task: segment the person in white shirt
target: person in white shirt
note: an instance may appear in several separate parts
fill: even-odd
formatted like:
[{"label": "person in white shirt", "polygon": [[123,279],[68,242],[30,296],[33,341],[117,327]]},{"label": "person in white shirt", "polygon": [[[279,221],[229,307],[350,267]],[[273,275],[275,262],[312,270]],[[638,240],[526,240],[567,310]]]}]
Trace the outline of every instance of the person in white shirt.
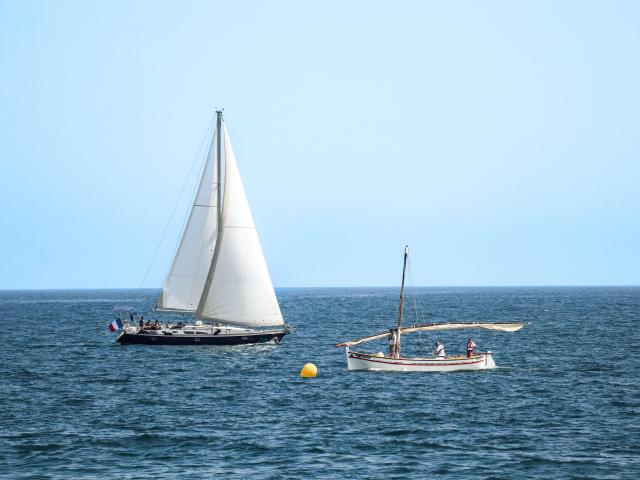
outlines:
[{"label": "person in white shirt", "polygon": [[437,341],[436,344],[436,348],[434,352],[432,353],[438,358],[446,358],[445,348],[441,341]]}]

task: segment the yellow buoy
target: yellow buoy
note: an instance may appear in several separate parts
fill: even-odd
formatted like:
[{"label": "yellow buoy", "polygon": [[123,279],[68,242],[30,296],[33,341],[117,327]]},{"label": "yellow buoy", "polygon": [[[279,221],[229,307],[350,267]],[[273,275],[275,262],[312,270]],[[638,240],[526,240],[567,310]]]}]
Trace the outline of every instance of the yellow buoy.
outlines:
[{"label": "yellow buoy", "polygon": [[300,376],[303,378],[315,378],[317,374],[317,367],[312,363],[308,363],[303,366],[303,367],[300,372]]}]

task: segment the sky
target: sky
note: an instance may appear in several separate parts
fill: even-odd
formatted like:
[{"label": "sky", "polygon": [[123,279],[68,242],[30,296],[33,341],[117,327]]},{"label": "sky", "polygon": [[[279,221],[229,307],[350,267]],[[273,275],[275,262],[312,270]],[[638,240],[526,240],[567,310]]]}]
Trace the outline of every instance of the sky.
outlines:
[{"label": "sky", "polygon": [[168,269],[187,211],[196,175],[190,174],[217,106],[222,108],[274,284],[278,287],[349,286],[398,286],[405,243],[412,249],[412,284],[429,286],[500,285],[640,285],[640,4],[636,2],[570,1],[352,1],[297,2],[0,1],[0,289],[159,287]]}]

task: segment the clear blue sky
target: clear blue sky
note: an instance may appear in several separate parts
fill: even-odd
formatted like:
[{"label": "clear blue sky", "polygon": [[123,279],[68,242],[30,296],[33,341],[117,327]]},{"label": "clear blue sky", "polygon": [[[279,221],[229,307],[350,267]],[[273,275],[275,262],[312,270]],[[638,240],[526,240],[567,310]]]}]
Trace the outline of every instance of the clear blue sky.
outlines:
[{"label": "clear blue sky", "polygon": [[[222,105],[275,286],[317,286],[398,285],[403,245],[412,246],[415,285],[485,285],[640,284],[640,3],[619,1],[441,2],[414,1],[310,2],[128,2],[4,1],[0,2],[0,288],[139,287],[217,105]],[[183,201],[144,286],[160,287],[177,240],[186,209]]]}]

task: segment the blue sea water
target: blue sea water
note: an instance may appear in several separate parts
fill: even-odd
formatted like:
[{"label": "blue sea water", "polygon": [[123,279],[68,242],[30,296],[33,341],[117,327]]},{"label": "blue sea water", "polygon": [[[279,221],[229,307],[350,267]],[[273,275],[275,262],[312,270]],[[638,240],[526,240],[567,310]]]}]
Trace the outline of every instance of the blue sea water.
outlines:
[{"label": "blue sea water", "polygon": [[[640,288],[431,288],[411,290],[424,308],[424,321],[526,321],[526,328],[516,333],[479,332],[473,335],[480,348],[494,350],[498,370],[447,374],[347,372],[344,350],[335,348],[335,342],[355,338],[392,327],[397,306],[397,289],[282,289],[278,293],[284,317],[296,330],[280,346],[206,347],[120,346],[107,328],[114,305],[129,304],[148,312],[158,292],[151,290],[31,291],[0,291],[0,478],[133,478],[138,479],[249,478],[471,478],[478,479],[637,478],[640,473],[640,339]],[[429,349],[436,336],[402,337],[407,352]],[[448,353],[462,352],[468,334],[442,334]],[[316,363],[319,373],[316,379],[299,379],[299,370],[306,361]]]}]

